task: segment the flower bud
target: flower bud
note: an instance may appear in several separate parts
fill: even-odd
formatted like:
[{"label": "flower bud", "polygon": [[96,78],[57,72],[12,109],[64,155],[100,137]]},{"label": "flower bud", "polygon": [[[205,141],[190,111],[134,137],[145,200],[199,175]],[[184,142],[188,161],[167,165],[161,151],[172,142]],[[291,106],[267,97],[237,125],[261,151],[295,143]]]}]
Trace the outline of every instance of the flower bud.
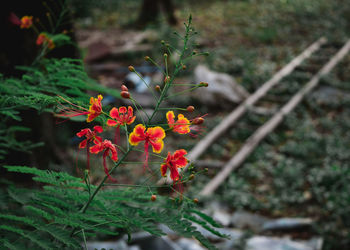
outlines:
[{"label": "flower bud", "polygon": [[150,59],[150,57],[148,56],[146,56],[144,57],[145,61],[149,61]]},{"label": "flower bud", "polygon": [[160,92],[161,91],[161,87],[158,85],[156,85],[155,88],[156,91]]},{"label": "flower bud", "polygon": [[165,43],[165,41],[163,40],[161,40],[161,44],[164,45]]},{"label": "flower bud", "polygon": [[128,69],[130,72],[135,72],[135,68],[133,66],[129,66]]},{"label": "flower bud", "polygon": [[121,84],[121,90],[124,91],[128,92],[128,88],[123,84],[122,86]]},{"label": "flower bud", "polygon": [[208,168],[203,169],[206,171],[204,172],[208,172]]},{"label": "flower bud", "polygon": [[189,176],[189,180],[192,180],[196,177],[194,176],[196,175],[192,174]]},{"label": "flower bud", "polygon": [[156,201],[157,198],[156,195],[152,195],[150,199],[152,202]]},{"label": "flower bud", "polygon": [[121,91],[120,95],[121,95],[122,98],[129,99],[130,97],[130,93],[127,91]]},{"label": "flower bud", "polygon": [[186,65],[182,65],[182,69],[185,70],[186,70],[187,66]]},{"label": "flower bud", "polygon": [[185,109],[189,112],[193,112],[195,110],[194,106],[189,106]]},{"label": "flower bud", "polygon": [[195,125],[199,125],[203,123],[204,121],[205,120],[201,117],[198,117],[192,120],[194,121],[192,123]]},{"label": "flower bud", "polygon": [[198,203],[198,199],[196,198],[194,198],[193,201],[194,203]]},{"label": "flower bud", "polygon": [[164,58],[166,59],[168,57],[167,53],[164,53]]},{"label": "flower bud", "polygon": [[170,82],[170,76],[166,76],[164,80],[164,83],[166,83]]},{"label": "flower bud", "polygon": [[206,82],[201,82],[199,83],[200,87],[208,87],[209,84]]}]

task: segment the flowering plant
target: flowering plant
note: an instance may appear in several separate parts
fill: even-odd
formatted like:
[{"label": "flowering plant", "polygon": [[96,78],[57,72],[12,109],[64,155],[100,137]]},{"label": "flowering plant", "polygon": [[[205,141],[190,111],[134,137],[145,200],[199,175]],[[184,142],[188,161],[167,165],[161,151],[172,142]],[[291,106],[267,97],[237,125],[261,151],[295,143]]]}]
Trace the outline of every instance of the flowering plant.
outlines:
[{"label": "flowering plant", "polygon": [[[186,118],[189,116],[182,113],[174,114],[178,110],[189,113],[195,110],[194,106],[170,108],[163,107],[164,100],[192,91],[200,87],[208,87],[207,83],[201,82],[197,84],[185,84],[187,85],[193,85],[189,88],[176,93],[170,90],[177,85],[174,80],[181,71],[186,69],[185,63],[194,56],[205,55],[205,53],[194,53],[188,52],[189,42],[194,34],[194,30],[191,24],[191,18],[189,18],[189,22],[185,24],[186,32],[183,37],[184,45],[181,51],[176,50],[168,44],[162,41],[168,52],[164,54],[164,69],[150,57],[146,55],[145,60],[153,64],[163,72],[164,76],[164,82],[162,88],[157,84],[154,88],[144,80],[141,75],[134,66],[128,66],[129,71],[135,73],[139,76],[156,100],[156,104],[151,115],[147,115],[140,104],[134,99],[132,94],[126,86],[122,84],[120,95],[126,102],[130,102],[128,106],[112,107],[108,112],[103,104],[103,97],[100,93],[96,98],[91,96],[89,106],[84,107],[68,102],[74,109],[65,108],[61,113],[57,114],[60,117],[86,116],[86,122],[91,123],[96,121],[103,122],[99,126],[95,126],[93,132],[89,128],[85,128],[76,134],[80,137],[87,137],[79,145],[80,148],[87,147],[87,169],[90,169],[90,153],[97,154],[102,153],[103,163],[103,168],[106,175],[101,182],[100,186],[104,185],[108,179],[115,183],[118,179],[117,168],[126,163],[132,163],[130,156],[131,151],[141,152],[139,158],[143,160],[134,163],[142,165],[144,170],[148,170],[151,175],[158,175],[161,177],[170,177],[173,187],[170,188],[183,199],[183,183],[188,182],[190,178],[184,178],[184,168],[191,162],[186,157],[187,151],[182,148],[176,149],[173,154],[167,151],[167,155],[162,155],[167,145],[167,136],[171,133],[176,133],[182,136],[188,134],[193,135],[192,132],[198,129],[197,127],[204,122],[203,116],[198,116],[192,119]],[[171,74],[168,65],[168,54],[179,53],[179,59],[176,63],[174,69]],[[114,128],[115,134],[113,142],[95,134]],[[153,118],[158,113],[163,113],[163,119],[167,123],[157,124],[153,124]],[[160,162],[150,162],[150,155],[160,158]],[[108,167],[107,156],[110,156],[113,163],[113,167]],[[121,133],[120,128],[124,132],[125,138],[125,143],[120,139]],[[98,187],[87,204],[86,208],[98,191]],[[157,165],[157,170],[150,168],[150,163]],[[150,189],[152,200],[155,200],[153,192]],[[141,112],[147,116],[147,120],[144,119]],[[139,150],[139,144],[143,146]]]}]

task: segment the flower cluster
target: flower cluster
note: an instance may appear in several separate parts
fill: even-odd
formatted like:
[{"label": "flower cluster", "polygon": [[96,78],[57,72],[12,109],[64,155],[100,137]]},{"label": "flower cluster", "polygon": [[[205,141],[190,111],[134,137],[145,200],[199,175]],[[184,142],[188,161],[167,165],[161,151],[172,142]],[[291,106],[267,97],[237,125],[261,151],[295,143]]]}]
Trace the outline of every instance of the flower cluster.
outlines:
[{"label": "flower cluster", "polygon": [[[180,113],[176,113],[175,110],[181,110],[187,112],[192,112],[196,109],[192,106],[188,106],[187,108],[177,107],[171,109],[161,106],[162,102],[166,99],[186,93],[201,87],[208,87],[208,83],[202,82],[198,84],[179,84],[183,86],[193,86],[181,91],[174,93],[177,90],[171,87],[175,85],[174,79],[180,70],[186,70],[185,62],[189,59],[200,54],[194,53],[188,54],[188,42],[193,31],[190,24],[192,19],[189,17],[189,24],[185,24],[186,30],[186,34],[183,38],[184,42],[184,47],[179,58],[178,62],[174,64],[175,69],[171,71],[168,70],[168,62],[169,58],[167,53],[164,54],[164,58],[165,70],[148,56],[144,57],[146,61],[154,64],[159,70],[163,72],[164,80],[153,88],[133,66],[129,66],[128,70],[139,77],[154,97],[156,104],[152,113],[149,115],[133,97],[129,91],[128,87],[124,85],[121,86],[120,97],[126,100],[131,106],[112,107],[109,111],[104,111],[102,105],[103,96],[90,97],[90,102],[88,107],[81,107],[61,97],[60,98],[70,104],[68,108],[60,104],[61,111],[58,117],[67,117],[86,116],[86,123],[98,122],[102,123],[101,126],[96,126],[92,129],[86,128],[77,133],[77,137],[84,137],[80,143],[78,148],[86,148],[87,152],[87,167],[89,168],[90,154],[102,154],[103,164],[103,168],[106,175],[98,187],[101,187],[107,179],[116,181],[111,175],[117,167],[127,162],[126,159],[131,151],[142,151],[141,161],[134,162],[132,163],[143,164],[144,171],[147,169],[154,174],[148,166],[150,155],[157,157],[162,158],[162,162],[157,162],[160,168],[159,175],[163,177],[167,177],[171,179],[174,186],[173,190],[183,193],[183,183],[193,179],[194,175],[193,173],[187,177],[184,173],[190,159],[186,158],[187,152],[185,149],[179,148],[162,156],[167,139],[167,133],[173,132],[180,136],[186,135],[195,136],[202,127],[201,125],[204,121],[203,116],[196,117],[191,119]],[[162,118],[167,122],[164,124],[152,124],[152,119],[162,110],[168,110]],[[114,140],[109,140],[100,135],[104,129],[111,129],[112,127],[115,131]],[[46,43],[47,47],[51,47],[49,37],[43,32],[38,38],[37,44],[42,44]],[[109,157],[114,163],[113,167],[109,169],[106,162]],[[162,42],[170,53],[174,49],[164,42]],[[120,140],[121,132],[125,135],[125,140]],[[156,196],[152,195],[151,200],[155,202]],[[134,114],[134,107],[138,113]],[[142,149],[136,149],[141,145]],[[140,122],[136,122],[138,117]],[[172,75],[168,74],[172,71]],[[153,152],[150,152],[150,147]]]},{"label": "flower cluster", "polygon": [[[155,154],[159,154],[163,151],[164,145],[164,140],[166,136],[166,129],[182,135],[191,133],[191,125],[195,119],[191,121],[182,114],[178,114],[176,120],[174,111],[168,111],[165,116],[168,129],[161,126],[151,126],[140,123],[133,127],[132,132],[129,134],[127,127],[135,122],[136,116],[131,106],[114,107],[107,113],[103,111],[102,102],[103,96],[98,94],[97,98],[93,97],[90,98],[90,104],[88,109],[71,103],[62,98],[76,108],[69,111],[66,110],[57,116],[61,117],[71,117],[83,115],[87,115],[86,122],[90,123],[102,114],[108,117],[106,123],[107,127],[115,127],[116,131],[114,142],[103,138],[99,136],[103,131],[103,126],[94,126],[92,130],[88,128],[83,129],[75,135],[81,138],[85,138],[79,144],[80,149],[86,148],[87,152],[87,168],[90,169],[90,153],[95,154],[102,153],[103,167],[107,177],[112,181],[116,181],[110,174],[110,170],[108,169],[106,160],[108,155],[113,162],[118,162],[118,147],[121,147],[119,138],[120,136],[120,128],[124,128],[127,138],[128,148],[138,146],[141,142],[143,145],[144,168],[148,168],[149,152],[150,146]],[[179,170],[187,165],[188,159],[184,156],[188,153],[183,149],[178,149],[172,155],[169,151],[163,165],[161,163],[160,172],[161,176],[167,176],[167,172],[170,171],[170,177],[175,183],[181,179]],[[191,106],[186,109],[192,111],[195,107]],[[129,92],[124,85],[122,91]]]}]

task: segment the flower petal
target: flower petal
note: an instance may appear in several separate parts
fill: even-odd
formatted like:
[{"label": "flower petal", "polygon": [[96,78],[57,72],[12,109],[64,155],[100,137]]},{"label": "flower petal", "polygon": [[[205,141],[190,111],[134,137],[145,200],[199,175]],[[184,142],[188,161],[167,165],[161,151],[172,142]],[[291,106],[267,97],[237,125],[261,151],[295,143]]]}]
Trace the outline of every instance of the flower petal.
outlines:
[{"label": "flower petal", "polygon": [[162,164],[160,168],[161,174],[163,176],[165,176],[167,171],[167,167],[168,169],[167,164]]},{"label": "flower petal", "polygon": [[155,142],[151,141],[150,142],[151,146],[152,145],[153,152],[156,153],[160,153],[162,150],[164,146],[164,144],[163,140],[159,140]]},{"label": "flower petal", "polygon": [[100,126],[94,126],[93,130],[94,128],[94,132],[101,133],[103,132],[103,128]]},{"label": "flower petal", "polygon": [[111,126],[115,126],[119,123],[113,120],[109,119],[107,121],[107,125],[113,127]]},{"label": "flower petal", "polygon": [[171,125],[175,123],[174,120],[174,118],[175,116],[173,111],[168,111],[166,114],[167,121],[169,125],[169,127],[173,127]]},{"label": "flower petal", "polygon": [[79,148],[85,148],[87,144],[87,139],[84,140],[79,143]]},{"label": "flower petal", "polygon": [[133,116],[133,108],[130,106],[128,106],[128,116],[131,117]]},{"label": "flower petal", "polygon": [[111,158],[113,161],[118,161],[118,157],[116,149],[114,145],[110,145],[112,146],[108,148],[110,149],[112,155]]},{"label": "flower petal", "polygon": [[91,147],[90,148],[90,152],[96,154],[97,154],[103,150],[104,148],[102,144],[99,144],[95,145]]},{"label": "flower petal", "polygon": [[117,120],[121,120],[120,119],[119,113],[117,108],[113,107],[110,111],[110,116],[115,119]]},{"label": "flower petal", "polygon": [[186,166],[188,162],[187,158],[186,158],[182,156],[183,157],[181,157],[177,159],[175,159],[172,161],[174,165],[176,165],[177,168],[181,168]]},{"label": "flower petal", "polygon": [[178,159],[178,158],[182,157],[187,154],[187,151],[183,149],[178,149],[180,150],[176,150],[173,155],[174,159]]},{"label": "flower petal", "polygon": [[83,129],[75,135],[79,136],[77,137],[81,137],[84,136],[88,133],[90,129],[88,128],[84,129]]},{"label": "flower petal", "polygon": [[130,134],[129,139],[129,143],[134,146],[138,145],[138,143],[146,139],[145,132],[144,134],[145,128],[146,127],[141,124],[137,124],[139,125],[136,125],[132,133]]},{"label": "flower petal", "polygon": [[134,117],[129,118],[127,122],[128,125],[132,124],[135,120],[136,116],[132,116]]},{"label": "flower petal", "polygon": [[102,143],[102,138],[98,136],[95,136],[93,142],[96,144]]},{"label": "flower petal", "polygon": [[172,180],[177,181],[179,178],[179,173],[176,167],[171,167],[170,170],[170,176]]},{"label": "flower petal", "polygon": [[181,114],[178,115],[178,119],[177,121],[175,126],[174,124],[174,131],[180,134],[186,134],[190,132],[190,121]]},{"label": "flower petal", "polygon": [[124,106],[120,107],[119,108],[119,113],[121,114],[125,114],[127,111],[126,107]]},{"label": "flower petal", "polygon": [[156,127],[148,128],[146,132],[146,134],[150,139],[151,140],[156,140],[163,139],[166,135],[164,129],[158,126]]},{"label": "flower petal", "polygon": [[88,115],[87,120],[85,121],[90,122],[94,120],[94,119],[100,115],[100,113],[94,113],[96,112],[91,113],[91,111]]}]

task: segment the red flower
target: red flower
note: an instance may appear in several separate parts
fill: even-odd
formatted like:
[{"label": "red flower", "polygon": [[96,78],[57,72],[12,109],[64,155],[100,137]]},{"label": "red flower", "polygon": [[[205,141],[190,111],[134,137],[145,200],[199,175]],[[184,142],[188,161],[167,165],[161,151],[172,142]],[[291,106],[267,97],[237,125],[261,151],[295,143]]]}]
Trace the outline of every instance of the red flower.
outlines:
[{"label": "red flower", "polygon": [[21,21],[20,28],[25,29],[23,28],[27,29],[31,27],[33,23],[32,19],[34,18],[31,16],[23,16],[20,21]]},{"label": "red flower", "polygon": [[107,124],[109,126],[114,126],[119,125],[117,126],[124,125],[128,125],[132,124],[135,120],[136,116],[133,116],[133,108],[130,106],[128,106],[128,110],[126,107],[122,106],[123,107],[119,107],[119,111],[118,109],[114,107],[110,112],[110,116],[116,120],[108,119]]},{"label": "red flower", "polygon": [[166,115],[169,127],[173,129],[173,131],[178,133],[181,134],[186,134],[190,132],[190,121],[181,114],[178,115],[178,119],[175,123],[175,119],[174,118],[175,116],[173,111],[168,111]]},{"label": "red flower", "polygon": [[102,142],[102,138],[98,136],[95,135],[98,133],[104,132],[101,126],[96,126],[93,128],[94,130],[95,131],[91,131],[89,128],[83,129],[75,135],[79,136],[77,137],[81,137],[85,136],[87,138],[81,142],[80,141],[79,148],[87,148],[87,169],[90,169],[90,157],[89,146],[90,142],[95,142],[93,143],[98,144]]},{"label": "red flower", "polygon": [[118,159],[117,151],[115,147],[112,143],[112,142],[108,140],[104,140],[104,141],[91,147],[90,148],[90,152],[96,154],[97,154],[102,151],[104,151],[103,154],[103,162],[104,170],[109,179],[110,179],[115,182],[116,180],[110,176],[108,168],[107,169],[106,158],[108,155],[109,157],[111,152],[111,158],[113,161],[117,161]]},{"label": "red flower", "polygon": [[38,45],[40,45],[44,43],[47,39],[48,38],[46,34],[44,33],[40,33],[37,38],[36,43]]},{"label": "red flower", "polygon": [[[110,126],[116,126],[114,142],[116,144],[118,144],[120,136],[120,131],[119,127],[127,124],[128,125],[132,124],[135,120],[136,116],[133,116],[133,108],[130,106],[128,106],[128,110],[126,107],[122,106],[123,107],[119,107],[119,111],[118,109],[114,107],[110,112],[110,116],[116,120],[108,119],[107,121],[107,125]],[[126,88],[124,85],[123,86]]]},{"label": "red flower", "polygon": [[91,122],[92,121],[102,113],[102,106],[101,102],[103,98],[103,96],[102,95],[98,95],[98,98],[94,98],[92,97],[90,98],[90,102],[89,113],[86,121],[89,122]]},{"label": "red flower", "polygon": [[168,168],[169,168],[170,172],[170,176],[173,181],[178,181],[180,177],[179,175],[178,168],[181,168],[186,166],[188,162],[187,158],[183,156],[187,154],[187,151],[183,149],[179,149],[181,150],[176,150],[172,156],[169,151],[168,154],[168,155],[166,160],[164,164],[162,164],[160,169],[162,177],[163,176],[165,176]]},{"label": "red flower", "polygon": [[103,132],[103,128],[100,126],[94,126],[93,131],[92,131],[88,128],[83,129],[79,132],[76,135],[79,137],[85,136],[87,138],[81,142],[80,141],[79,148],[85,148],[87,144],[91,143],[89,142],[95,142],[93,143],[98,144],[102,142],[102,138],[98,136],[96,136],[97,133],[101,133]]},{"label": "red flower", "polygon": [[140,142],[145,141],[144,148],[145,156],[145,166],[147,166],[148,158],[149,155],[148,150],[149,144],[151,144],[153,151],[153,152],[157,153],[161,152],[164,146],[164,144],[163,140],[166,135],[164,129],[160,127],[159,126],[146,129],[142,124],[137,124],[139,125],[136,125],[132,133],[130,134],[129,139],[129,143],[134,146],[138,145]]}]

